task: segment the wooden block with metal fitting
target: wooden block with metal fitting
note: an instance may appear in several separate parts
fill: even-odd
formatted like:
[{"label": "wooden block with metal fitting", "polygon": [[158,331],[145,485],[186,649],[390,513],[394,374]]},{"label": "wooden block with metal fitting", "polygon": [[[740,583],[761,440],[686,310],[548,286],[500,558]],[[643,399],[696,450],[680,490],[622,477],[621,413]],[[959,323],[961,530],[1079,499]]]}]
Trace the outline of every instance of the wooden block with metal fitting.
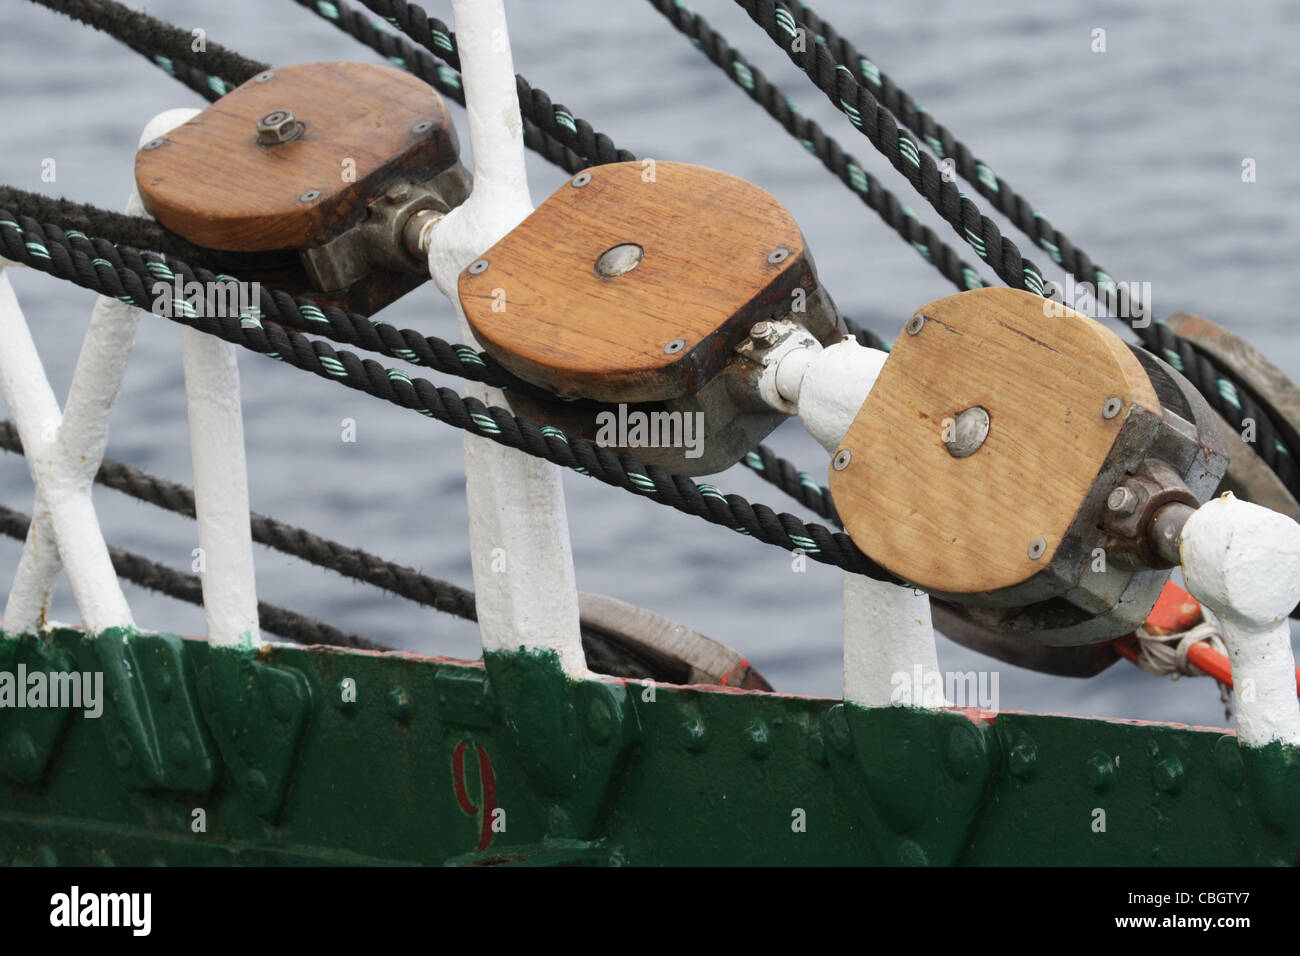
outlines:
[{"label": "wooden block with metal fitting", "polygon": [[238,277],[272,282],[289,292],[312,293],[315,300],[369,313],[378,309],[428,279],[427,266],[417,244],[420,229],[467,198],[470,178],[459,161],[457,137],[441,97],[424,82],[392,67],[345,62],[281,66],[254,77],[167,135],[145,144],[136,157],[136,181],[145,206],[162,225],[197,245],[216,250],[264,254],[267,272]]},{"label": "wooden block with metal fitting", "polygon": [[920,308],[909,321],[833,458],[829,486],[846,529],[861,548],[888,569],[989,628],[1048,643],[1087,644],[1117,636],[1142,623],[1177,556],[1168,539],[1195,506],[1213,494],[1227,465],[1222,439],[1205,404],[1179,375],[1153,357],[1131,349],[1100,323],[1027,292],[990,287],[950,296]]},{"label": "wooden block with metal fitting", "polygon": [[483,348],[516,376],[567,401],[548,402],[509,393],[513,408],[532,417],[596,441],[598,416],[615,414],[614,403],[628,406],[619,415],[702,415],[705,443],[698,456],[686,455],[681,447],[615,442],[610,446],[683,474],[707,474],[730,466],[783,419],[739,381],[761,364],[763,351],[775,343],[764,331],[772,318],[793,317],[826,344],[843,335],[843,323],[819,281],[797,224],[778,200],[758,187],[724,173],[689,164],[628,162],[595,167],[573,177],[516,228],[462,273],[459,285],[461,305]]}]

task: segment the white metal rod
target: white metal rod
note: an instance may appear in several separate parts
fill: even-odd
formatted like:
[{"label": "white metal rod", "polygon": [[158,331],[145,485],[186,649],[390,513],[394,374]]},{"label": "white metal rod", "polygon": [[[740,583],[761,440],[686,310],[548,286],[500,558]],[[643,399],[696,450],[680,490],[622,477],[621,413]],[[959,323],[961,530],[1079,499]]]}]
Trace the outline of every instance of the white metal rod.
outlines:
[{"label": "white metal rod", "polygon": [[214,645],[261,645],[250,522],[250,512],[239,378],[234,346],[191,328],[182,329],[182,344],[199,544],[202,552],[201,576],[208,641]]},{"label": "white metal rod", "polygon": [[[93,634],[110,627],[129,627],[134,624],[117,580],[93,507],[80,450],[60,439],[63,419],[8,277],[0,273],[0,386],[17,425],[37,494],[34,521],[47,527],[30,533],[5,612],[5,628],[13,633],[34,632],[42,626],[59,560],[67,568],[69,581],[85,627]],[[69,434],[101,442],[120,379],[113,380],[114,361],[103,367],[91,361],[77,366],[82,385],[75,387],[77,415],[68,424]],[[115,316],[97,307],[88,340],[98,341]],[[57,541],[57,557],[49,546]],[[99,467],[96,459],[89,475]]]},{"label": "white metal rod", "polygon": [[1277,739],[1288,745],[1300,745],[1300,710],[1288,616],[1300,599],[1300,526],[1289,517],[1226,494],[1201,506],[1186,522],[1178,545],[1188,591],[1219,618],[1230,660],[1234,685],[1232,698],[1239,744],[1259,748]]},{"label": "white metal rod", "polygon": [[[470,434],[464,438],[470,546],[481,640],[485,651],[553,650],[568,676],[580,678],[588,675],[579,632],[577,590],[560,471],[555,465]],[[458,301],[458,274],[533,211],[525,171],[521,120],[502,0],[454,0],[453,8],[467,102],[468,123],[475,168],[474,189],[466,203],[451,212],[431,231],[428,258],[432,279],[457,308],[462,336],[469,344],[477,344]],[[501,391],[476,383],[467,383],[466,393],[489,404],[506,405]]]}]

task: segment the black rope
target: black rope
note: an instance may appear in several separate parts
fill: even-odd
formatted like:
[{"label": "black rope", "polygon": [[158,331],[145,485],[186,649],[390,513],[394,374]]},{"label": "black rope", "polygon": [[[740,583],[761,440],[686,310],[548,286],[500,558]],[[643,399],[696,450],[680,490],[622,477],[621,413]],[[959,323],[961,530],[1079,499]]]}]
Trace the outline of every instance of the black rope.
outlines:
[{"label": "black rope", "polygon": [[[1097,299],[1112,311],[1142,308],[1138,299],[1126,299],[1127,288],[1107,285],[1108,274],[1019,194],[927,111],[920,109],[910,95],[808,5],[777,0],[809,33],[817,43],[825,45],[837,63],[862,77],[876,92],[877,99],[906,128],[921,136],[939,158],[952,158],[955,171],[987,198],[1028,237],[1051,255],[1054,261],[1081,281],[1096,285],[1098,292]],[[1125,311],[1128,316],[1141,313]]]},{"label": "black rope", "polygon": [[103,238],[115,244],[162,253],[189,262],[196,262],[215,271],[241,274],[255,274],[298,264],[298,253],[242,253],[207,249],[193,244],[151,219],[103,209],[87,203],[80,203],[64,198],[56,198],[6,185],[0,185],[0,208],[18,208],[37,221],[57,223],[65,232],[70,230]]},{"label": "black rope", "polygon": [[[1023,257],[1013,241],[1003,236],[995,223],[953,184],[944,179],[933,157],[900,131],[897,121],[847,67],[839,65],[825,45],[815,42],[795,43],[799,33],[792,13],[776,0],[735,0],[808,77],[830,99],[960,235],[964,236],[1009,286],[1043,295],[1044,278],[1036,265]],[[1239,434],[1247,427],[1247,419],[1254,422],[1258,439],[1254,447],[1292,494],[1300,501],[1300,474],[1288,449],[1280,441],[1280,431],[1237,381],[1206,355],[1200,354],[1163,323],[1155,322],[1134,330],[1149,350],[1164,358],[1176,353],[1190,382]],[[1219,382],[1229,383],[1237,401],[1229,399]]]},{"label": "black rope", "polygon": [[191,32],[129,8],[113,0],[32,0],[37,4],[81,22],[105,33],[145,56],[209,99],[214,99],[268,68],[266,64],[244,57],[204,37],[203,50],[193,50],[194,37]]},{"label": "black rope", "polygon": [[[327,20],[357,40],[432,86],[443,95],[461,106],[465,106],[465,95],[458,70],[442,63],[426,50],[409,42],[400,35],[378,27],[370,17],[354,9],[344,0],[323,4],[310,0],[294,0],[300,5]],[[524,115],[524,144],[551,162],[571,173],[575,173],[591,165],[562,142],[544,132],[529,116]]]},{"label": "black rope", "polygon": [[[552,427],[543,428],[528,419],[418,378],[413,379],[348,351],[335,351],[331,346],[269,320],[235,316],[191,315],[176,311],[167,318],[382,399],[573,470],[787,550],[800,550],[815,560],[880,579],[895,579],[867,556],[844,534],[750,502],[738,495],[723,495],[710,485],[702,485],[653,465],[648,465]],[[153,300],[145,283],[157,274],[145,262],[166,268],[162,257],[77,236],[66,237],[61,230],[24,217],[18,224],[0,209],[0,255],[145,309]],[[215,274],[197,268],[191,274],[202,283],[216,282]]]},{"label": "black rope", "polygon": [[[414,570],[382,559],[361,549],[348,547],[257,513],[250,513],[250,524],[253,540],[265,546],[421,604],[469,620],[476,620],[474,593],[451,583],[426,576]],[[186,486],[147,474],[128,464],[105,458],[95,477],[96,482],[144,502],[190,518],[196,518],[195,493]],[[0,448],[20,455],[24,453],[18,430],[13,422],[0,419]]]},{"label": "black rope", "polygon": [[[589,122],[575,115],[561,104],[554,104],[547,93],[533,87],[524,77],[516,75],[517,91],[523,117],[537,125],[545,135],[563,144],[580,156],[588,167],[598,165],[636,160],[636,155],[617,147],[608,136],[593,129]],[[365,6],[394,25],[419,45],[434,54],[443,57],[453,69],[460,69],[459,53],[454,34],[448,26],[435,18],[430,18],[422,8],[405,0],[360,0]]]},{"label": "black rope", "polygon": [[668,19],[679,32],[692,39],[699,50],[811,152],[867,206],[871,209],[962,291],[989,285],[977,272],[908,209],[851,155],[845,153],[839,142],[801,112],[783,90],[768,81],[764,74],[708,25],[706,20],[675,0],[649,0],[655,9]]},{"label": "black rope", "polygon": [[[423,605],[468,621],[477,621],[475,592],[325,538],[250,511],[250,526],[253,540],[272,549]],[[153,476],[122,462],[104,458],[94,481],[156,507],[194,519],[196,515],[194,491],[186,486]],[[680,682],[686,678],[661,662],[649,661],[614,638],[580,621],[580,633],[588,666],[602,674]],[[124,578],[194,603],[201,603],[201,587],[185,576],[138,556],[122,553],[126,557],[114,563]],[[297,615],[260,603],[258,611],[266,631],[307,643],[333,643],[317,621],[300,624]],[[12,421],[0,420],[0,448],[20,455],[24,453],[17,427]],[[387,650],[383,645],[369,643],[345,645]]]},{"label": "black rope", "polygon": [[[259,625],[269,633],[303,644],[318,644],[381,651],[392,650],[386,646],[354,634],[347,633],[322,622],[264,602],[258,602]],[[203,605],[201,580],[199,576],[180,572],[135,553],[109,546],[110,560],[117,574],[122,578],[147,588],[195,605]],[[0,534],[22,541],[26,538],[31,519],[25,514],[0,506]]]}]

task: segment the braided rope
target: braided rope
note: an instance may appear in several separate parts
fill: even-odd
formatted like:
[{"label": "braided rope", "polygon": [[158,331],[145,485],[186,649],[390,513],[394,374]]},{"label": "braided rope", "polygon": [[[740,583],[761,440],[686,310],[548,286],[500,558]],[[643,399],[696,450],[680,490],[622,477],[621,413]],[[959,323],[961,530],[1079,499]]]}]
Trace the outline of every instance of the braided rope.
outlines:
[{"label": "braided rope", "polygon": [[125,6],[115,0],[32,0],[37,4],[81,22],[118,40],[145,57],[210,100],[214,100],[258,73],[267,69],[267,65],[245,57],[205,38],[203,51],[194,51],[192,33]]},{"label": "braided rope", "polygon": [[[739,495],[725,495],[712,485],[700,484],[582,439],[481,402],[345,351],[259,316],[199,316],[177,308],[167,318],[330,380],[570,469],[787,550],[800,550],[815,560],[883,580],[895,579],[867,556],[846,535],[748,501]],[[142,277],[156,276],[158,268],[170,272],[163,258],[77,236],[66,237],[59,229],[27,219],[18,224],[0,209],[0,255],[147,310],[153,300]],[[192,272],[200,281],[215,282],[217,277],[202,269]]]},{"label": "braided rope", "polygon": [[[975,203],[942,176],[933,156],[900,131],[898,123],[848,67],[838,64],[826,45],[817,42],[800,44],[800,27],[782,0],[735,0],[751,18],[847,117],[958,233],[962,235],[1008,285],[1041,295],[1045,294],[1043,275],[1034,263],[1023,257],[1015,243],[1002,235],[996,224],[979,210]],[[1289,449],[1280,441],[1280,431],[1243,387],[1209,357],[1197,351],[1164,324],[1157,321],[1135,331],[1149,350],[1171,362],[1239,434],[1248,428],[1248,420],[1254,422],[1258,437],[1256,450],[1296,499],[1300,501],[1300,475]]]},{"label": "braided rope", "polygon": [[[258,602],[258,611],[261,628],[272,634],[303,644],[316,644],[384,651],[392,649],[360,636],[344,632],[325,623],[265,602]],[[135,553],[109,546],[110,560],[118,576],[139,585],[189,603],[202,606],[202,584],[199,576],[180,572]],[[0,534],[22,541],[27,537],[31,519],[23,513],[0,506]]]},{"label": "braided rope", "polygon": [[874,211],[927,261],[933,265],[961,291],[990,285],[954,249],[944,242],[853,156],[845,153],[839,142],[825,132],[819,124],[805,116],[783,90],[768,81],[765,75],[718,33],[711,29],[707,21],[675,0],[649,0],[655,9],[664,16],[756,103],[775,119],[868,207]]}]

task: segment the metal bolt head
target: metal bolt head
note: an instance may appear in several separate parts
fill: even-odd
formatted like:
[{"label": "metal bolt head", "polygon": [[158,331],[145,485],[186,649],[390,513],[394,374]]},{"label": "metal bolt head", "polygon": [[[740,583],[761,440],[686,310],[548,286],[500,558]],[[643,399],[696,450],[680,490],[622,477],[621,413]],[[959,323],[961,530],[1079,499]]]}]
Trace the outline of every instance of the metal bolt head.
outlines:
[{"label": "metal bolt head", "polygon": [[665,345],[663,351],[667,354],[676,354],[682,351],[687,343],[682,339],[675,339]]},{"label": "metal bolt head", "polygon": [[467,272],[471,275],[478,275],[483,273],[489,268],[490,262],[486,259],[479,259],[474,262],[468,267]]},{"label": "metal bolt head", "polygon": [[1107,508],[1118,516],[1123,517],[1130,516],[1135,510],[1137,503],[1137,495],[1128,487],[1120,486],[1112,490],[1107,499]]},{"label": "metal bolt head", "polygon": [[434,126],[434,122],[431,120],[426,120],[415,123],[411,128],[411,132],[418,135],[430,131]]},{"label": "metal bolt head", "polygon": [[164,138],[156,138],[144,144],[145,145],[141,148],[146,151],[152,151],[163,146],[166,141]]},{"label": "metal bolt head", "polygon": [[924,315],[920,313],[915,313],[908,321],[905,326],[905,331],[910,335],[916,335],[923,329],[926,319]]},{"label": "metal bolt head", "polygon": [[274,146],[289,142],[299,137],[303,131],[305,125],[295,120],[292,110],[282,109],[266,114],[257,124],[257,141],[264,146]]},{"label": "metal bolt head", "polygon": [[768,255],[767,260],[769,264],[778,264],[784,261],[790,254],[788,249],[782,247],[773,251]]},{"label": "metal bolt head", "polygon": [[411,190],[409,185],[404,183],[399,183],[389,188],[385,194],[385,197],[389,202],[396,203],[404,201],[410,196]]},{"label": "metal bolt head", "polygon": [[833,469],[837,471],[842,471],[848,466],[852,458],[852,452],[846,448],[841,448],[834,456],[832,462]]},{"label": "metal bolt head", "polygon": [[637,267],[642,259],[644,252],[643,247],[635,243],[623,243],[607,250],[596,260],[595,269],[598,275],[607,278],[615,278],[631,271]]},{"label": "metal bolt head", "polygon": [[1123,400],[1118,397],[1109,397],[1103,405],[1102,414],[1103,418],[1108,420],[1113,419],[1122,411],[1124,404]]},{"label": "metal bolt head", "polygon": [[750,337],[756,344],[761,346],[770,345],[775,338],[776,330],[772,323],[767,321],[760,321],[753,326],[750,331]]},{"label": "metal bolt head", "polygon": [[303,202],[312,202],[321,197],[323,191],[314,189],[301,194],[299,198]]},{"label": "metal bolt head", "polygon": [[575,188],[582,188],[589,184],[592,179],[592,175],[587,172],[583,172],[574,176],[570,181],[571,186]]},{"label": "metal bolt head", "polygon": [[1030,545],[1028,551],[1028,555],[1032,560],[1037,560],[1043,556],[1046,550],[1046,542],[1044,538],[1040,537],[1035,539]]},{"label": "metal bolt head", "polygon": [[974,406],[959,412],[943,440],[945,446],[950,455],[955,458],[965,458],[975,453],[984,443],[988,436],[990,428],[990,415],[982,406]]},{"label": "metal bolt head", "polygon": [[260,84],[268,81],[273,78],[275,75],[274,71],[266,71],[255,77],[255,82]]}]

